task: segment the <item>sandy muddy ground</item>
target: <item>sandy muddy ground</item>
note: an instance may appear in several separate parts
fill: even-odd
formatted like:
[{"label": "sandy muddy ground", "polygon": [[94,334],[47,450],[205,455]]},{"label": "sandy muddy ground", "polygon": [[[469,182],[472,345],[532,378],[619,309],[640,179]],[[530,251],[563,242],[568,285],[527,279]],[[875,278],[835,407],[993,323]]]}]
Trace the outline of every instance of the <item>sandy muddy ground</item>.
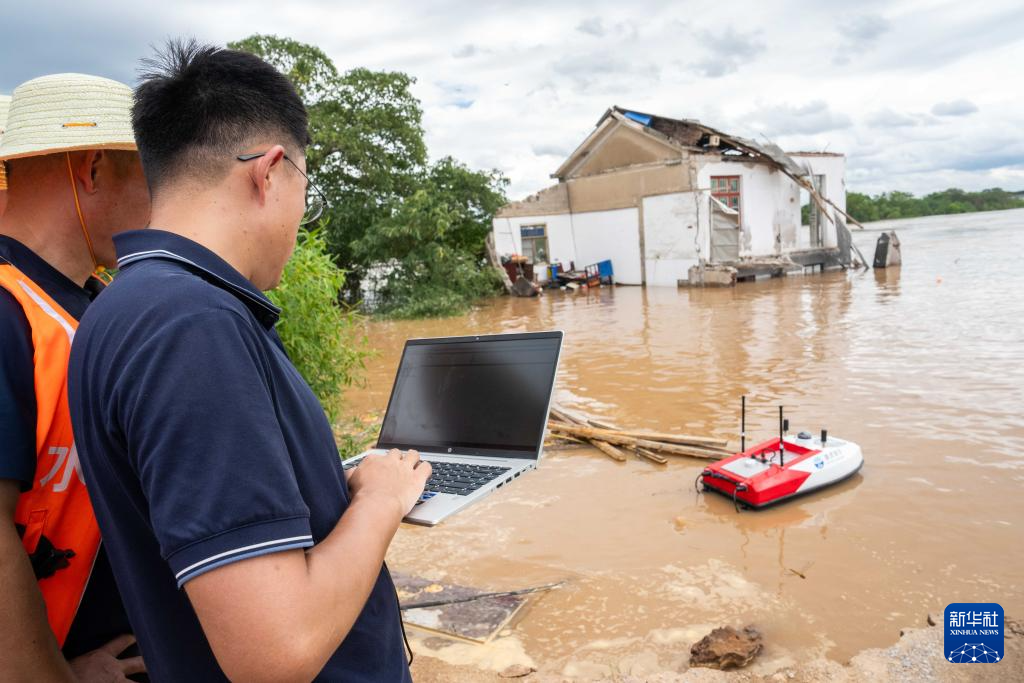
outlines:
[{"label": "sandy muddy ground", "polygon": [[1017,622],[1007,631],[1005,660],[998,664],[976,665],[957,665],[946,662],[942,656],[943,636],[941,627],[905,629],[898,642],[890,647],[864,650],[845,665],[823,657],[797,663],[789,663],[766,656],[742,670],[725,672],[707,669],[687,667],[687,647],[666,660],[651,652],[623,657],[615,661],[568,667],[560,673],[534,672],[522,677],[508,678],[490,670],[482,670],[473,666],[452,664],[443,654],[439,656],[429,645],[444,648],[439,642],[425,643],[418,639],[415,647],[418,657],[413,666],[414,679],[420,683],[438,683],[456,681],[470,683],[516,680],[543,683],[584,680],[623,683],[668,683],[672,682],[709,683],[870,683],[936,681],[947,683],[974,682],[1003,682],[1024,680],[1024,627]]}]

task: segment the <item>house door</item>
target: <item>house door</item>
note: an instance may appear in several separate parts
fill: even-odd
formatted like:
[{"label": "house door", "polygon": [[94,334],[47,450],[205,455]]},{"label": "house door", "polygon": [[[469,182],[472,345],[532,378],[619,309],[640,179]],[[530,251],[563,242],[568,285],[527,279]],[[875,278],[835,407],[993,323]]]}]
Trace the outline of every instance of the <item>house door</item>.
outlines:
[{"label": "house door", "polygon": [[735,261],[739,259],[740,225],[738,212],[726,206],[720,201],[713,197],[710,201],[711,207],[711,227],[710,262],[715,263],[722,263]]},{"label": "house door", "polygon": [[739,259],[739,251],[741,216],[741,188],[739,176],[712,176],[711,181],[711,232],[710,259],[712,263],[719,263],[735,261]]}]

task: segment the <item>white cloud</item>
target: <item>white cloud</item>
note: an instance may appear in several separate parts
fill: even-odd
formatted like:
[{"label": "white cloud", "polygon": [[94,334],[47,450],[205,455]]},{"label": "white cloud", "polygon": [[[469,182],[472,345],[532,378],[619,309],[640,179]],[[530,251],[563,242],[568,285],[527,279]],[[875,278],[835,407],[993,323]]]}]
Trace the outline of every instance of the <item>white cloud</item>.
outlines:
[{"label": "white cloud", "polygon": [[915,126],[921,123],[919,119],[909,115],[896,112],[889,108],[885,108],[869,114],[866,118],[867,125],[879,128],[893,128]]},{"label": "white cloud", "polygon": [[218,43],[261,32],[319,45],[343,71],[357,66],[405,71],[418,78],[413,92],[422,99],[428,146],[433,157],[452,155],[475,167],[500,169],[512,179],[511,194],[518,198],[552,183],[549,175],[591,130],[604,109],[615,104],[675,117],[698,118],[713,126],[748,137],[769,136],[788,149],[827,149],[847,154],[850,190],[873,192],[895,189],[922,193],[954,185],[977,188],[999,185],[1024,190],[1024,160],[1013,141],[1024,140],[1024,101],[1014,89],[1024,57],[1024,9],[1018,0],[966,4],[948,0],[863,0],[855,7],[811,0],[685,4],[663,0],[634,4],[603,0],[502,3],[450,0],[434,3],[393,0],[370,3],[330,0],[221,0],[218,4],[193,0],[146,6],[127,0],[61,4],[60,11],[37,3],[7,4],[1,21],[8,30],[0,44],[0,91],[9,92],[19,81],[55,71],[86,71],[132,82],[137,60],[170,35],[191,34]]},{"label": "white cloud", "polygon": [[731,26],[720,32],[701,31],[696,33],[696,38],[707,50],[708,56],[692,65],[698,72],[706,77],[717,78],[734,73],[743,65],[751,62],[767,48],[754,34],[746,34],[735,31]]},{"label": "white cloud", "polygon": [[951,101],[937,103],[932,108],[932,113],[937,116],[965,116],[977,112],[978,108],[974,103],[966,99],[959,99]]},{"label": "white cloud", "polygon": [[878,14],[863,14],[842,18],[837,28],[840,40],[833,58],[833,63],[839,65],[846,65],[858,55],[869,49],[885,33],[890,30],[890,22],[884,17]]},{"label": "white cloud", "polygon": [[797,134],[811,134],[827,132],[850,127],[852,122],[849,116],[843,113],[833,111],[828,103],[822,100],[815,100],[802,105],[780,104],[761,108],[750,113],[748,117],[754,127],[768,137],[773,137]]},{"label": "white cloud", "polygon": [[600,17],[587,17],[577,25],[576,30],[582,33],[597,37],[605,36],[606,30]]},{"label": "white cloud", "polygon": [[480,53],[480,48],[473,44],[466,44],[453,52],[452,56],[458,59],[470,58]]}]

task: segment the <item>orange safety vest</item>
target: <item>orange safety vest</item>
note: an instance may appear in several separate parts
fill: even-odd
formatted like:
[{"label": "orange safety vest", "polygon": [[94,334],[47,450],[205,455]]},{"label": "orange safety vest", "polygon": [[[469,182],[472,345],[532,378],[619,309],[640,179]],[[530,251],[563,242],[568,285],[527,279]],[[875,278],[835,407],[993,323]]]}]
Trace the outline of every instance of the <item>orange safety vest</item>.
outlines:
[{"label": "orange safety vest", "polygon": [[15,523],[22,534],[23,545],[31,559],[46,606],[48,622],[62,648],[82,598],[100,545],[100,532],[82,476],[72,432],[67,393],[67,370],[72,339],[78,322],[38,286],[14,266],[0,259],[0,285],[20,303],[30,326],[34,351],[34,382],[37,411],[36,444],[37,462],[32,488],[20,496],[15,510]]}]

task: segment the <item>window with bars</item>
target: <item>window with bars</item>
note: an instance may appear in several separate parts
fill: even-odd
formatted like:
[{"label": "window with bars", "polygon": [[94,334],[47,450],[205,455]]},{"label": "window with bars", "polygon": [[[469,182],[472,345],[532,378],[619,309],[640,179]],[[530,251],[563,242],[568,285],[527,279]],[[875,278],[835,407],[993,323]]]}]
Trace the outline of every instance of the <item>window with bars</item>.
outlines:
[{"label": "window with bars", "polygon": [[725,205],[741,213],[740,188],[740,176],[711,176],[711,195],[720,201]]}]

